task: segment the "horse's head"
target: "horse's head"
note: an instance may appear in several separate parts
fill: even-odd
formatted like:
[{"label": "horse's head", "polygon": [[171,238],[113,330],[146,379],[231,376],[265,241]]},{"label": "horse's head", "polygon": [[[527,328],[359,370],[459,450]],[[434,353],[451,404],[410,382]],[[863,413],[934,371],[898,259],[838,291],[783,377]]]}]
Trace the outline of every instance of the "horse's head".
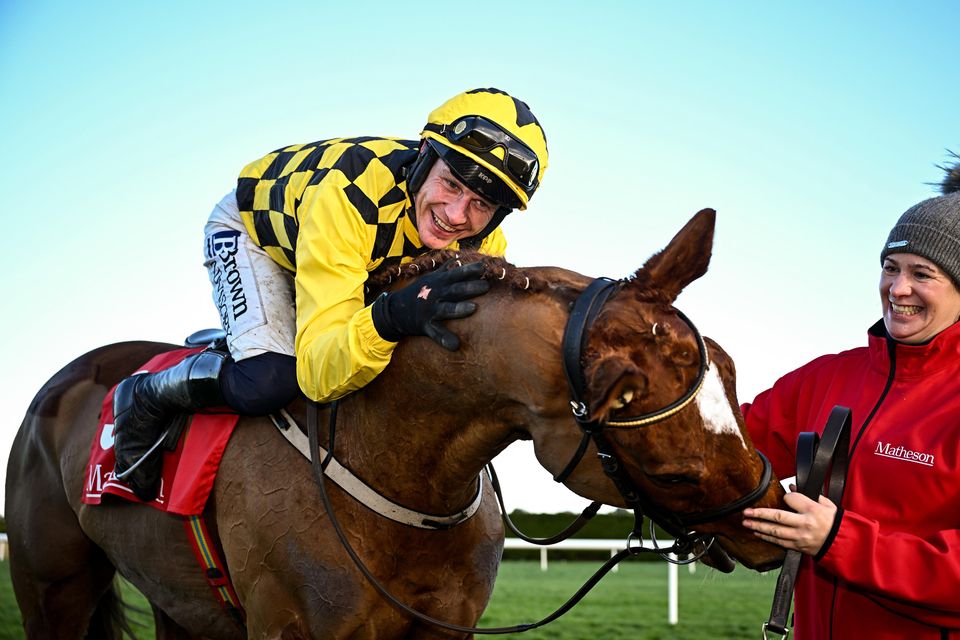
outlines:
[{"label": "horse's head", "polygon": [[[582,358],[588,419],[605,426],[603,433],[638,489],[650,503],[670,513],[687,515],[698,532],[715,535],[723,548],[749,566],[763,569],[778,562],[783,551],[760,541],[741,526],[743,504],[731,510],[723,509],[747,496],[755,505],[782,506],[783,488],[773,479],[764,484],[764,462],[751,445],[736,400],[734,363],[716,343],[701,339],[695,328],[672,305],[683,288],[706,272],[711,253],[715,213],[706,209],[693,218],[664,249],[633,274],[605,303],[589,332]],[[699,522],[698,514],[712,513],[707,522]]]},{"label": "horse's head", "polygon": [[[690,515],[695,531],[716,536],[721,546],[745,565],[762,570],[781,561],[783,550],[761,541],[740,525],[745,495],[753,505],[782,506],[783,491],[775,479],[763,483],[764,465],[747,436],[736,400],[734,363],[714,341],[699,342],[699,335],[672,305],[683,288],[707,271],[712,243],[714,212],[707,209],[694,217],[672,241],[625,282],[618,283],[587,330],[580,357],[586,418],[604,426],[604,437],[623,465],[632,484],[658,512]],[[576,300],[592,280],[561,268],[517,269],[500,260],[460,254],[461,261],[484,260],[493,288],[479,300],[476,315],[449,324],[461,337],[461,350],[447,353],[426,339],[406,341],[394,354],[393,364],[381,375],[386,397],[399,385],[418,390],[418,406],[397,438],[419,438],[421,431],[447,429],[441,445],[450,449],[430,471],[430,478],[446,473],[452,458],[472,455],[467,471],[483,463],[482,456],[467,451],[497,452],[518,438],[533,440],[537,458],[554,476],[563,475],[581,442],[581,433],[570,411],[571,395],[563,365],[563,337]],[[602,470],[592,443],[586,456],[563,477],[564,485],[582,496],[616,506],[629,506]],[[668,414],[641,426],[629,425],[635,417],[657,412],[685,398],[689,400]],[[433,267],[429,258],[417,261],[415,272]],[[720,514],[699,523],[695,515],[720,510]],[[437,262],[451,255],[432,255]]]}]

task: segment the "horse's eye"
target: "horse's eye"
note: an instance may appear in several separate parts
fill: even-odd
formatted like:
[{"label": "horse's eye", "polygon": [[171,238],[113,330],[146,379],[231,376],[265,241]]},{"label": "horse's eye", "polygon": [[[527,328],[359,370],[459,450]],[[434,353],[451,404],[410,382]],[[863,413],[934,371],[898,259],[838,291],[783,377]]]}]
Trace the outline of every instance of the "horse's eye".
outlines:
[{"label": "horse's eye", "polygon": [[617,410],[624,408],[627,405],[631,403],[634,397],[634,390],[627,388],[622,390],[620,394],[612,403],[611,408]]},{"label": "horse's eye", "polygon": [[666,487],[676,487],[674,486],[685,484],[694,486],[698,484],[698,478],[692,475],[680,474],[660,474],[658,475],[650,475],[649,478],[655,484]]}]

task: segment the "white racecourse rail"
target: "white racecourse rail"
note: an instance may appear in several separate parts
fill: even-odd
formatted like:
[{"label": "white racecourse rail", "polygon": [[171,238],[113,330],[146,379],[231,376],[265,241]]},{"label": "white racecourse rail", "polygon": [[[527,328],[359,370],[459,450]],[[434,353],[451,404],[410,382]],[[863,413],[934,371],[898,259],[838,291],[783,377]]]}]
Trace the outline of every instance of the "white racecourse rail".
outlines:
[{"label": "white racecourse rail", "polygon": [[[504,549],[538,549],[540,553],[540,562],[541,570],[546,571],[548,567],[547,553],[549,549],[558,550],[580,550],[609,551],[611,558],[624,548],[624,541],[611,539],[567,539],[549,546],[536,545],[517,538],[506,538],[504,542]],[[678,565],[669,561],[667,569],[668,610],[667,615],[668,623],[674,625],[678,623]],[[657,541],[661,547],[669,547],[674,541],[667,539]],[[649,549],[655,548],[646,540],[642,546]],[[695,572],[695,562],[688,565],[691,573]],[[674,555],[670,554],[671,558],[675,559]],[[616,565],[612,570],[617,571]]]}]

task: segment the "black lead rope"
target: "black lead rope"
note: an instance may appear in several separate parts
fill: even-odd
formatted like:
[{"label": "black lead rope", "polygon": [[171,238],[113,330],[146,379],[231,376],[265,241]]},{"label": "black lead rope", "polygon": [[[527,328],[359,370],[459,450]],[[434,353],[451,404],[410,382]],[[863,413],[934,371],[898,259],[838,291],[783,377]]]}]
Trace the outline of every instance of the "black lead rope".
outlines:
[{"label": "black lead rope", "polygon": [[[849,452],[849,444],[851,421],[851,412],[849,408],[837,405],[832,410],[824,428],[822,438],[814,432],[802,432],[798,437],[796,454],[798,490],[812,500],[816,501],[824,488],[824,483],[828,481],[827,496],[839,509],[845,482]],[[787,623],[802,555],[798,550],[788,550],[776,584],[769,620],[763,624],[763,640],[769,640],[768,631],[784,640],[789,636],[790,628]]]}]

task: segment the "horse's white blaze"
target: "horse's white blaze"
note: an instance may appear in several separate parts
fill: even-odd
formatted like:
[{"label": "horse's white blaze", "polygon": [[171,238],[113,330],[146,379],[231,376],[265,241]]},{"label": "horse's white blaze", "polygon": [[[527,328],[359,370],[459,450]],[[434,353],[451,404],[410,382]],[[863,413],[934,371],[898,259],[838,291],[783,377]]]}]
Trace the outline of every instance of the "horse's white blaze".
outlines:
[{"label": "horse's white blaze", "polygon": [[706,429],[715,433],[733,433],[739,438],[744,448],[746,448],[746,444],[740,431],[730,403],[724,389],[723,384],[713,363],[711,362],[705,375],[702,387],[696,397],[696,402],[702,417]]}]

